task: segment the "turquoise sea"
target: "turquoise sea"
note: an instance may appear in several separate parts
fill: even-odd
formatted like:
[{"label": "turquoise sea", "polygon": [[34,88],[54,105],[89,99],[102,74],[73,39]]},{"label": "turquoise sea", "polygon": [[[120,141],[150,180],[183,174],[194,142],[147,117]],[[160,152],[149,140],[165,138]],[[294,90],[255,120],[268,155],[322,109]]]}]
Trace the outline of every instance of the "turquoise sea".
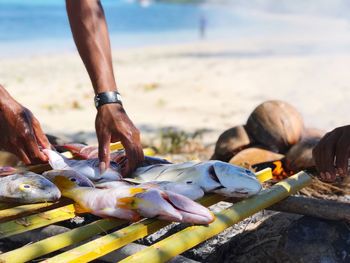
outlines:
[{"label": "turquoise sea", "polygon": [[[282,48],[288,52],[301,51],[305,53],[309,52],[349,50],[350,44],[349,34],[350,24],[348,16],[350,5],[347,0],[317,0],[301,1],[283,0],[279,1],[269,0],[255,0],[247,1],[243,0],[211,1],[219,4],[168,4],[156,2],[145,6],[140,5],[137,0],[102,0],[108,23],[113,48],[122,48],[192,42],[199,40],[199,28],[200,20],[205,18],[207,26],[207,32],[205,41],[227,40],[234,41],[241,38],[250,39],[259,38],[276,39],[276,48]],[[69,52],[75,49],[70,30],[66,13],[64,0],[0,0],[0,57],[65,52]],[[279,42],[286,43],[282,47]]]},{"label": "turquoise sea", "polygon": [[[206,18],[208,30],[210,30],[211,38],[227,37],[227,31],[231,30],[233,25],[241,23],[239,18],[221,6],[166,4],[159,3],[142,6],[137,2],[117,0],[102,0],[106,15],[113,47],[131,47],[147,45],[156,45],[170,43],[180,43],[198,40],[199,36],[199,22],[202,17]],[[65,50],[70,50],[74,48],[65,8],[65,2],[61,0],[0,0],[0,55],[30,54],[40,52],[53,52]]]}]

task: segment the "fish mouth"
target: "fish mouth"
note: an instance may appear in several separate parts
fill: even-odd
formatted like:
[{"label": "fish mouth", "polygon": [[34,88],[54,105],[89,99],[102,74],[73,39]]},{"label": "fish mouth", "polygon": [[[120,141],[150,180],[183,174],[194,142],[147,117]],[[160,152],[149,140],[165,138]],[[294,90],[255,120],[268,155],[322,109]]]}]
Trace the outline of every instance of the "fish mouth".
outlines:
[{"label": "fish mouth", "polygon": [[214,217],[212,213],[206,208],[186,197],[169,191],[163,191],[156,189],[151,189],[144,193],[138,194],[137,197],[142,200],[139,204],[137,208],[140,214],[146,217],[155,217],[162,220],[177,222],[199,224],[207,224],[213,221]]},{"label": "fish mouth", "polygon": [[168,191],[164,191],[162,194],[163,199],[167,201],[182,217],[181,222],[184,222],[198,224],[208,224],[212,222],[215,218],[212,212],[211,213],[208,209],[201,205],[184,196]]}]

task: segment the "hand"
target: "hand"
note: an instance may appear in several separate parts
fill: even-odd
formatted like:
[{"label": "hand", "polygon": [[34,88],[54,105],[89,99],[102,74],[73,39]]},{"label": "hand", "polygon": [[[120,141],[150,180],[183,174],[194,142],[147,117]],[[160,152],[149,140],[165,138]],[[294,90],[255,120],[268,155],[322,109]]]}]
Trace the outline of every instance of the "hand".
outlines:
[{"label": "hand", "polygon": [[48,160],[46,155],[42,152],[40,148],[49,148],[50,145],[42,130],[39,122],[28,109],[24,107],[16,101],[0,86],[0,129],[1,133],[0,140],[0,149],[3,149],[14,154],[26,164],[40,163],[45,162]]},{"label": "hand", "polygon": [[121,169],[122,176],[126,176],[135,170],[140,163],[144,160],[143,152],[140,140],[140,134],[137,128],[133,124],[120,104],[106,104],[99,107],[95,120],[96,132],[99,145],[99,150],[100,170],[102,172],[108,168],[110,163],[110,143],[113,142],[121,141],[125,149],[127,160]]},{"label": "hand", "polygon": [[313,151],[313,157],[315,161],[316,167],[320,173],[321,179],[328,182],[331,182],[335,180],[337,174],[342,177],[347,176],[348,172],[348,160],[350,156],[350,125],[347,126],[339,127],[328,133],[323,137]]}]

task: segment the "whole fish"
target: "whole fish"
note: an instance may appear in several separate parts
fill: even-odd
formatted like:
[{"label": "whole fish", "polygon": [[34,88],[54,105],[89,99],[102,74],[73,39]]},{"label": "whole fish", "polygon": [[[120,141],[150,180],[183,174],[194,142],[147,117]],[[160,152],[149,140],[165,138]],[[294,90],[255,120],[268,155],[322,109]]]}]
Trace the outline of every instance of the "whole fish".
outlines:
[{"label": "whole fish", "polygon": [[58,188],[50,181],[41,175],[30,172],[26,172],[19,174],[19,173],[8,175],[9,176],[0,177],[0,201],[5,202],[22,203],[27,204],[41,202],[55,201],[60,198],[61,194]]},{"label": "whole fish", "polygon": [[86,187],[95,187],[101,189],[120,189],[124,188],[137,187],[145,189],[156,188],[165,191],[170,191],[179,194],[183,195],[193,200],[196,200],[204,196],[204,192],[199,186],[195,185],[190,185],[182,183],[161,181],[161,182],[154,181],[140,184],[136,184],[129,182],[125,180],[111,181],[110,182],[94,183],[84,176],[75,171],[71,170],[51,170],[43,173],[43,175],[51,181],[58,175],[63,176],[74,182],[79,186]]},{"label": "whole fish", "polygon": [[111,162],[110,168],[106,170],[103,174],[100,174],[99,167],[99,160],[95,159],[79,160],[69,159],[65,157],[61,154],[53,150],[45,149],[44,153],[48,156],[50,165],[54,170],[73,170],[83,175],[89,179],[93,181],[97,181],[102,182],[119,180],[121,177],[119,170],[119,166],[116,162]]},{"label": "whole fish", "polygon": [[[219,161],[193,162],[188,162],[176,164],[172,164],[163,159],[145,156],[145,162],[130,176],[132,182],[143,183],[153,181],[168,181],[200,186],[205,192],[214,192],[229,197],[248,197],[258,193],[262,188],[254,173],[242,167]],[[79,144],[65,145],[72,151],[86,156],[84,157],[92,157],[97,153],[96,146],[86,146]],[[122,160],[119,152],[114,161]],[[124,179],[130,180],[128,177]]]},{"label": "whole fish", "polygon": [[162,191],[158,189],[145,189],[138,187],[126,187],[118,189],[111,188],[109,189],[100,189],[88,187],[80,187],[77,183],[70,180],[66,177],[61,175],[53,176],[53,182],[58,186],[62,193],[62,195],[72,199],[77,203],[77,212],[88,212],[101,217],[114,217],[134,221],[139,220],[141,216],[179,222],[184,222],[200,224],[208,224],[214,220],[213,214],[206,208],[200,205],[188,198],[169,191]]},{"label": "whole fish", "polygon": [[206,192],[214,192],[229,197],[248,197],[258,193],[262,188],[254,173],[244,168],[220,161],[216,161],[196,162],[192,161],[178,164],[158,164],[144,167],[140,167],[130,176],[138,182],[161,181],[181,182],[188,184],[194,184],[199,186]]}]

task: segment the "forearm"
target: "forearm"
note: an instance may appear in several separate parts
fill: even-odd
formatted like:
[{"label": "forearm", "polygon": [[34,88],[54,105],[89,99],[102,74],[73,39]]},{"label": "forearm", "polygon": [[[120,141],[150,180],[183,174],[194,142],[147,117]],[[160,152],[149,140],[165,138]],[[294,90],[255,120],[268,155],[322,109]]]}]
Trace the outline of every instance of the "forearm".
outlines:
[{"label": "forearm", "polygon": [[0,112],[4,110],[10,103],[14,101],[13,99],[4,87],[0,84]]},{"label": "forearm", "polygon": [[66,6],[73,37],[80,55],[84,63],[90,77],[95,93],[98,93],[108,91],[113,91],[117,89],[113,71],[110,43],[108,31],[103,9],[99,0],[66,0]]}]

